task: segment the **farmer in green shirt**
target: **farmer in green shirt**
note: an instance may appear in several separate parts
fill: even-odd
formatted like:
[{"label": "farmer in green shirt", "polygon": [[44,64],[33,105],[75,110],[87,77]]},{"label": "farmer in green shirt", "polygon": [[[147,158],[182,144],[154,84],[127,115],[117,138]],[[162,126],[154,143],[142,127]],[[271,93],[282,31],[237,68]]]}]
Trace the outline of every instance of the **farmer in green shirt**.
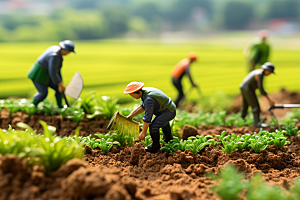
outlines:
[{"label": "farmer in green shirt", "polygon": [[[143,119],[143,128],[141,132],[138,137],[139,140],[144,140],[148,129],[149,128],[150,135],[152,139],[153,143],[144,148],[148,152],[154,153],[161,148],[160,143],[160,135],[159,130],[161,127],[165,136],[164,141],[168,142],[173,139],[169,122],[175,117],[176,113],[176,107],[173,101],[164,93],[160,90],[152,87],[143,87],[145,83],[139,82],[130,82],[124,91],[124,94],[130,94],[133,98],[142,100],[141,105],[131,112],[128,118],[132,118],[140,113],[145,112]],[[154,114],[156,118],[152,119]]]},{"label": "farmer in green shirt", "polygon": [[58,107],[63,109],[62,102],[62,93],[64,92],[65,88],[62,82],[61,69],[63,61],[63,56],[67,55],[71,52],[75,52],[75,46],[73,42],[69,40],[66,40],[59,43],[59,46],[52,46],[46,49],[40,56],[31,68],[28,73],[28,78],[31,79],[36,88],[38,92],[34,96],[33,102],[32,103],[36,106],[47,97],[48,93],[48,87],[49,87],[55,90],[55,95]]},{"label": "farmer in green shirt", "polygon": [[261,65],[268,61],[270,52],[270,46],[267,41],[268,33],[269,32],[265,30],[261,30],[259,33],[259,37],[255,37],[251,42],[244,50],[244,55],[247,59],[248,72],[254,70],[257,64]]},{"label": "farmer in green shirt", "polygon": [[255,91],[258,87],[260,91],[260,92],[268,101],[270,106],[274,106],[275,103],[269,97],[265,91],[263,87],[263,80],[264,76],[267,76],[273,73],[275,74],[274,70],[275,68],[273,64],[269,62],[267,62],[261,66],[261,69],[257,69],[250,72],[244,79],[240,85],[240,88],[243,99],[243,104],[241,109],[241,113],[242,113],[241,117],[244,118],[246,117],[249,105],[252,107],[252,111],[254,118],[254,126],[257,127],[261,128],[268,127],[268,125],[260,122],[259,115],[260,117],[260,108],[258,100]]}]

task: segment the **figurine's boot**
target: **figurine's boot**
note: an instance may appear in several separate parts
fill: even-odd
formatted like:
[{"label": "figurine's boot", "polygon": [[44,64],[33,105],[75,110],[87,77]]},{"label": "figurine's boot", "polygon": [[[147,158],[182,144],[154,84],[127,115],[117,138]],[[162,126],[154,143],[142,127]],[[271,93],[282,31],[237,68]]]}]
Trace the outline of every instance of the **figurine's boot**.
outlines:
[{"label": "figurine's boot", "polygon": [[150,133],[153,143],[151,144],[146,147],[145,148],[146,152],[155,153],[161,148],[159,140],[160,140],[160,136],[159,132],[157,133]]},{"label": "figurine's boot", "polygon": [[35,106],[36,108],[39,102],[37,100],[33,99],[32,104],[36,105]]},{"label": "figurine's boot", "polygon": [[162,130],[164,134],[165,138],[163,139],[165,143],[166,142],[167,143],[171,141],[173,138],[171,131],[171,127],[170,127],[169,123],[163,127],[162,126]]},{"label": "figurine's boot", "polygon": [[62,96],[56,96],[56,101],[59,108],[63,108],[62,101]]},{"label": "figurine's boot", "polygon": [[259,113],[253,113],[254,119],[254,126],[258,128],[268,128],[269,126],[267,124],[260,122]]}]

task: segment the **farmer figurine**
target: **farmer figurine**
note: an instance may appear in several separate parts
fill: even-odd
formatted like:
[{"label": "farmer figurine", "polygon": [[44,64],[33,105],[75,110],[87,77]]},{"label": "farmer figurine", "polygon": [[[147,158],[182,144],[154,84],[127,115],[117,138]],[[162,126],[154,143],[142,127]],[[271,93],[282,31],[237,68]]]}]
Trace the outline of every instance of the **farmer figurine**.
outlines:
[{"label": "farmer figurine", "polygon": [[[143,128],[138,137],[139,140],[144,140],[149,127],[149,130],[153,143],[144,148],[148,152],[154,153],[161,148],[160,143],[160,134],[159,130],[161,127],[165,137],[163,141],[168,142],[173,139],[169,122],[171,120],[175,117],[176,113],[176,107],[173,101],[164,93],[160,90],[152,87],[143,87],[145,83],[139,82],[130,82],[124,91],[124,94],[130,94],[133,98],[137,99],[141,98],[142,102],[137,108],[128,115],[128,118],[132,119],[135,116],[145,111],[143,119]],[[152,121],[153,113],[155,117]]]},{"label": "farmer figurine", "polygon": [[265,91],[263,87],[263,80],[264,76],[268,76],[272,73],[276,74],[275,73],[274,71],[275,67],[272,63],[268,62],[265,62],[261,67],[261,69],[257,69],[250,72],[244,79],[240,85],[240,88],[243,100],[243,104],[241,110],[243,120],[247,114],[249,104],[251,106],[253,115],[254,117],[254,126],[259,128],[263,128],[268,127],[268,125],[260,122],[259,115],[260,117],[260,108],[258,100],[255,91],[258,87],[260,91],[260,92],[268,101],[270,106],[274,106],[275,103],[269,97]]},{"label": "farmer figurine", "polygon": [[49,87],[55,90],[55,95],[58,107],[63,109],[62,102],[62,93],[64,92],[65,88],[62,82],[61,69],[63,61],[63,56],[67,55],[71,52],[75,52],[75,46],[73,42],[69,40],[59,42],[59,46],[51,46],[44,51],[30,69],[28,73],[28,78],[31,79],[38,92],[34,96],[33,102],[32,103],[36,106],[47,97],[48,91],[48,87]]},{"label": "farmer figurine", "polygon": [[247,59],[248,72],[249,72],[255,69],[256,65],[259,64],[261,65],[268,61],[269,56],[270,52],[270,46],[267,41],[268,33],[268,31],[266,30],[261,30],[259,33],[259,37],[255,37],[246,47],[244,50],[244,55]]},{"label": "farmer figurine", "polygon": [[188,76],[193,87],[197,87],[198,86],[194,83],[190,74],[190,67],[193,62],[197,60],[197,57],[195,53],[194,52],[190,52],[188,55],[188,60],[187,58],[183,59],[173,68],[172,73],[172,82],[178,91],[178,95],[176,101],[175,99],[175,104],[177,108],[179,106],[179,102],[183,99],[184,95],[181,81],[183,77],[186,74]]}]

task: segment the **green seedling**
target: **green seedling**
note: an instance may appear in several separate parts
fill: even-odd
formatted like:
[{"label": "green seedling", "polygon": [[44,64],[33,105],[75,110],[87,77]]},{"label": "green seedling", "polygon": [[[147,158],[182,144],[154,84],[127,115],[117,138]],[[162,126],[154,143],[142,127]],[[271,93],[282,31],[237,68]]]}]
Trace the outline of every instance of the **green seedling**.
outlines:
[{"label": "green seedling", "polygon": [[212,173],[207,174],[208,176],[214,180],[218,180],[216,186],[210,188],[211,190],[215,192],[224,200],[232,200],[239,199],[241,194],[242,190],[247,189],[249,185],[248,183],[243,181],[244,175],[236,170],[234,166],[228,165],[226,165],[225,168],[221,169],[220,172],[220,177],[219,177]]},{"label": "green seedling", "polygon": [[126,144],[127,143],[129,147],[131,147],[134,141],[134,138],[130,136],[124,136],[122,137],[116,133],[114,133],[108,132],[112,134],[110,136],[113,140],[117,140],[120,144],[121,146],[125,146]]},{"label": "green seedling", "polygon": [[260,199],[267,200],[287,200],[288,196],[286,192],[281,187],[275,186],[270,186],[266,184],[262,181],[262,177],[261,174],[255,174],[253,178],[251,179],[249,188],[247,193],[246,194],[247,199],[250,200],[256,200]]},{"label": "green seedling", "polygon": [[256,152],[254,153],[259,153],[261,151],[265,150],[267,148],[268,144],[267,138],[260,137],[258,136],[254,136],[254,137],[250,139],[250,143],[251,142],[249,146]]},{"label": "green seedling", "polygon": [[145,147],[151,144],[152,144],[152,139],[150,135],[146,135],[145,139],[143,139],[145,140],[140,142],[145,146]]},{"label": "green seedling", "polygon": [[99,140],[96,140],[100,143],[96,143],[96,146],[100,148],[104,153],[106,153],[111,149],[114,144],[116,144],[120,146],[120,143],[115,141],[114,143],[112,138],[111,140],[111,138],[106,140],[103,138]]},{"label": "green seedling", "polygon": [[299,131],[298,128],[293,125],[289,123],[285,123],[284,126],[285,132],[290,136],[296,136],[300,133],[300,129]]}]

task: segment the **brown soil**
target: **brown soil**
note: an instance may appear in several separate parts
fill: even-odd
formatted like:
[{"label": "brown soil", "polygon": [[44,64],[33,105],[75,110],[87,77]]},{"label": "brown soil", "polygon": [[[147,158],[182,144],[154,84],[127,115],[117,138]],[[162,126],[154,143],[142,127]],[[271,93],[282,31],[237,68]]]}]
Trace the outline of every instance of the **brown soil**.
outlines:
[{"label": "brown soil", "polygon": [[[39,166],[29,167],[24,161],[13,155],[0,156],[0,200],[21,199],[39,200],[44,199],[67,199],[120,200],[141,199],[146,200],[175,199],[214,199],[219,200],[222,199],[208,189],[216,183],[205,176],[207,172],[218,173],[218,170],[228,164],[235,164],[238,170],[244,172],[249,177],[258,172],[263,174],[265,181],[271,184],[277,184],[286,187],[292,184],[293,180],[300,176],[300,136],[287,138],[292,143],[278,150],[275,146],[270,146],[265,150],[256,155],[253,150],[240,152],[236,151],[228,155],[222,151],[220,146],[214,148],[210,146],[203,149],[195,156],[188,150],[171,154],[165,151],[160,151],[154,154],[146,153],[144,147],[137,140],[132,148],[121,148],[114,146],[112,150],[106,154],[97,149],[93,150],[87,146],[86,153],[83,160],[74,159],[68,162],[57,171],[46,175]],[[8,116],[7,111],[1,110],[0,127],[6,129],[9,123],[15,128],[16,121],[22,121],[27,123],[35,129],[42,130],[37,120],[44,119],[49,125],[57,126],[57,134],[62,136],[73,132],[76,125],[71,121],[62,121],[59,116],[33,116],[29,119],[25,114],[17,113],[12,117]],[[196,130],[198,134],[211,135],[215,136],[225,130],[228,134],[232,133],[241,134],[257,132],[260,130],[253,127],[241,127],[231,128],[208,126]],[[85,128],[81,131],[81,135],[88,135],[95,132],[106,133],[105,128],[109,120],[99,119],[85,120],[79,123]],[[186,135],[195,134],[195,129],[187,126],[186,130],[192,131]],[[280,94],[285,93],[281,90]]]}]

